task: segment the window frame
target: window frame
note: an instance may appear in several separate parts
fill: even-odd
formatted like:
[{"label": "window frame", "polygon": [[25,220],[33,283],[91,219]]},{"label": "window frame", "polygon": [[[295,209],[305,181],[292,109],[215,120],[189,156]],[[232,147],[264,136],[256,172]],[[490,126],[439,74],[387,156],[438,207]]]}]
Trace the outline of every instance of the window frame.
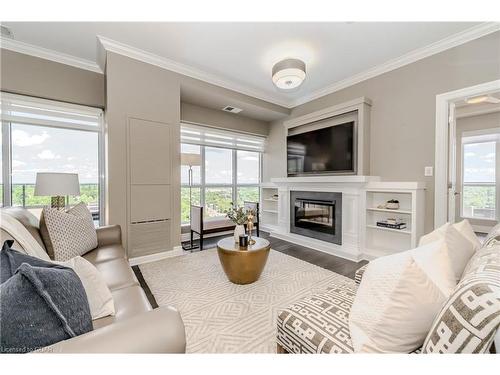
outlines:
[{"label": "window frame", "polygon": [[99,225],[104,225],[106,212],[105,191],[106,162],[105,157],[105,136],[104,113],[101,108],[91,107],[67,103],[35,98],[2,93],[2,96],[25,98],[35,103],[38,102],[45,105],[49,104],[61,109],[71,112],[72,109],[76,111],[87,111],[97,117],[97,126],[93,125],[77,124],[68,124],[53,122],[46,120],[40,123],[28,121],[15,121],[8,119],[2,119],[1,123],[2,141],[2,174],[3,194],[2,207],[12,207],[12,201],[12,125],[17,124],[31,126],[40,128],[43,127],[56,128],[66,130],[83,131],[96,133],[98,138],[98,178],[99,200]]},{"label": "window frame", "polygon": [[[460,208],[459,213],[461,218],[471,220],[496,222],[500,221],[500,135],[489,140],[489,139],[473,141],[464,141],[464,138],[473,138],[479,135],[489,134],[490,131],[495,129],[484,129],[486,130],[465,132],[462,136],[461,153],[461,166],[460,195]],[[465,145],[487,143],[491,143],[495,142],[495,182],[490,183],[486,182],[465,182]],[[467,216],[464,213],[464,186],[494,186],[495,190],[495,218],[483,218]]]},{"label": "window frame", "polygon": [[[207,188],[232,188],[232,193],[231,195],[233,204],[238,202],[238,187],[256,187],[259,191],[259,203],[260,201],[260,184],[262,180],[262,165],[263,161],[262,152],[246,150],[241,150],[239,151],[253,152],[257,153],[259,158],[259,174],[257,183],[237,183],[237,170],[238,166],[237,159],[237,155],[238,149],[211,145],[200,145],[201,164],[200,169],[200,184],[193,183],[192,188],[200,188],[200,205],[205,207],[206,199],[205,193]],[[206,147],[223,149],[232,151],[232,183],[206,183],[205,169],[206,153]],[[189,188],[189,182],[185,183],[181,182],[181,188]],[[181,217],[181,225],[188,225],[190,221],[184,222]],[[190,145],[194,143],[181,142],[181,149],[183,144]]]}]

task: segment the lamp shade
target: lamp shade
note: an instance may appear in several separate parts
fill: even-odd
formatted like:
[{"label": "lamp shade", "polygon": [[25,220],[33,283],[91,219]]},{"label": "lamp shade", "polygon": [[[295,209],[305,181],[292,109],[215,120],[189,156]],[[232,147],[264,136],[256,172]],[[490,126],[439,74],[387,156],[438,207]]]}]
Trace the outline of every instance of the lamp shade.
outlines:
[{"label": "lamp shade", "polygon": [[80,196],[80,188],[78,174],[74,173],[37,173],[36,178],[36,182],[34,196],[64,196],[69,195],[76,196]]},{"label": "lamp shade", "polygon": [[188,153],[182,153],[181,156],[181,165],[196,166],[201,166],[201,156],[200,154]]}]

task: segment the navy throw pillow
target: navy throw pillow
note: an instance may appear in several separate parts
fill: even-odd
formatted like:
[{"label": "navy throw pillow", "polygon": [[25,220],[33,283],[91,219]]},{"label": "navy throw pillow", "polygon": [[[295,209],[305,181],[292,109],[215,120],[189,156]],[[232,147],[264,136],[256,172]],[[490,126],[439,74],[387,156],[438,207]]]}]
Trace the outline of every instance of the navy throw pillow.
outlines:
[{"label": "navy throw pillow", "polygon": [[25,353],[83,334],[92,330],[92,323],[90,310],[86,294],[80,279],[72,269],[64,267],[38,267],[23,263],[18,268],[14,275],[0,285],[0,323],[1,327],[0,344],[0,353]]},{"label": "navy throw pillow", "polygon": [[1,252],[0,250],[0,284],[3,283],[11,277],[16,271],[22,263],[26,263],[33,266],[49,268],[64,268],[63,266],[25,254],[16,250],[12,249],[13,242],[12,240],[8,240],[4,242]]}]

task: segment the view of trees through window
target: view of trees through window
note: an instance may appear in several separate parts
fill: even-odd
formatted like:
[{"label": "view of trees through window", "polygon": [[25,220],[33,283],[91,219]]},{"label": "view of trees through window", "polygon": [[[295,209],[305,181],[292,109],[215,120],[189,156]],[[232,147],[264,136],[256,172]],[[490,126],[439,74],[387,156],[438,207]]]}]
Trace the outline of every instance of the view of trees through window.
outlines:
[{"label": "view of trees through window", "polygon": [[[225,216],[225,211],[230,208],[232,201],[241,206],[244,201],[259,202],[260,164],[260,154],[256,152],[187,144],[181,144],[181,153],[195,153],[200,155],[202,160],[201,167],[193,166],[192,204],[203,205],[205,210],[205,217],[210,218]],[[182,165],[181,170],[181,221],[185,223],[189,222],[190,207],[189,202],[189,166]]]},{"label": "view of trees through window", "polygon": [[[92,132],[72,129],[10,123],[2,126],[10,126],[10,137],[11,159],[10,163],[11,173],[10,197],[12,206],[20,206],[28,208],[40,208],[50,203],[50,197],[34,195],[36,176],[37,172],[51,172],[78,173],[80,184],[80,196],[68,198],[68,204],[73,205],[79,202],[85,202],[96,218],[99,214],[99,193],[98,132]],[[2,200],[4,186],[2,177]]]},{"label": "view of trees through window", "polygon": [[462,216],[465,217],[483,219],[495,219],[496,213],[496,168],[495,164],[496,156],[496,142],[482,142],[480,143],[467,143],[463,145],[463,159]]}]

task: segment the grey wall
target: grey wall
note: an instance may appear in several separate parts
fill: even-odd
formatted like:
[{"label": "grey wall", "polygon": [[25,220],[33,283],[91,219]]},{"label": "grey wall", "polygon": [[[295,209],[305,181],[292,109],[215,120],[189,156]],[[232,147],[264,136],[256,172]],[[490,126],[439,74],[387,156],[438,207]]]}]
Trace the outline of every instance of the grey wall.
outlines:
[{"label": "grey wall", "polygon": [[181,120],[184,121],[202,125],[206,125],[221,128],[254,134],[261,135],[267,135],[269,132],[269,123],[262,121],[256,120],[240,115],[228,113],[222,111],[204,107],[188,103],[181,103]]},{"label": "grey wall", "polygon": [[13,93],[91,106],[104,108],[105,104],[104,75],[63,64],[7,50],[1,49],[0,61],[1,71],[1,90]]},{"label": "grey wall", "polygon": [[177,161],[173,163],[171,182],[172,238],[172,246],[180,245],[180,215],[176,215],[180,210],[180,91],[179,76],[167,70],[113,53],[108,53],[107,58],[106,73],[107,107],[106,116],[107,128],[106,132],[107,136],[107,210],[108,222],[112,224],[120,224],[123,232],[123,239],[127,238],[127,124],[129,117],[170,124],[175,129],[172,133],[172,145],[177,148],[176,156]]},{"label": "grey wall", "polygon": [[[424,166],[434,166],[435,128],[435,105],[436,95],[500,78],[500,32],[497,32],[368,80],[294,108],[290,117],[292,118],[363,96],[372,100],[371,117],[370,166],[371,174],[381,176],[387,180],[410,181],[423,181],[427,182],[426,201],[426,232],[433,228],[434,192],[434,177],[424,177]],[[272,124],[269,152],[266,156],[267,164],[265,177],[285,176],[286,166],[283,155],[287,152],[281,139],[285,134],[280,121]],[[282,152],[277,152],[275,148],[280,148]]]}]

